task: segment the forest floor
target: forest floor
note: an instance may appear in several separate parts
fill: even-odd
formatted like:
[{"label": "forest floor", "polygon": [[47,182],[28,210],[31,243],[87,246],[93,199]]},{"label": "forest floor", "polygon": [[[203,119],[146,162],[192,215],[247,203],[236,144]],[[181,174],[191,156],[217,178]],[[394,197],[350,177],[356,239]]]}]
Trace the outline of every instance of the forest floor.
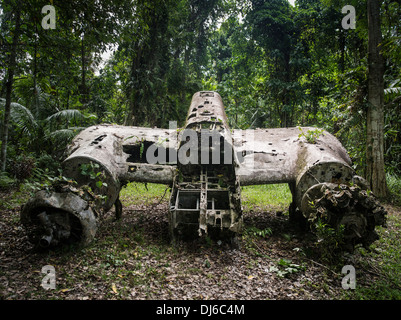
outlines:
[{"label": "forest floor", "polygon": [[[115,221],[113,212],[109,212],[101,220],[96,238],[90,245],[84,248],[72,247],[40,252],[33,249],[19,220],[19,207],[11,202],[20,196],[2,192],[0,199],[3,203],[0,207],[0,299],[14,300],[37,299],[85,300],[144,299],[162,300],[167,299],[236,299],[240,300],[283,299],[345,300],[354,299],[401,299],[401,288],[399,272],[401,267],[401,250],[399,241],[401,233],[401,208],[385,203],[389,215],[387,228],[378,228],[380,239],[371,246],[371,250],[359,248],[352,254],[343,255],[337,263],[329,263],[320,257],[313,254],[316,243],[314,238],[299,232],[295,227],[289,224],[288,215],[282,205],[267,205],[249,204],[249,208],[244,211],[245,233],[239,238],[238,246],[217,242],[207,238],[203,241],[183,242],[174,246],[170,244],[168,233],[168,195],[161,200],[160,195],[138,204],[126,193],[122,198],[124,206],[122,220]],[[56,289],[45,290],[41,285],[44,275],[40,270],[47,265],[54,266],[56,274]],[[341,272],[344,265],[352,265],[356,271],[356,289],[343,290],[342,280],[346,274]]]}]

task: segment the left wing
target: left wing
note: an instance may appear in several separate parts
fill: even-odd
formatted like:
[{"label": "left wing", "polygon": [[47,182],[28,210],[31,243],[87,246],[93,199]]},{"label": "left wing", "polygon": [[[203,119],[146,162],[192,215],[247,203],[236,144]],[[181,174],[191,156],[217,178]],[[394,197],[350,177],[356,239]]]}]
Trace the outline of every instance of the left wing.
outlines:
[{"label": "left wing", "polygon": [[[103,181],[108,187],[101,193],[107,196],[107,202],[105,207],[106,211],[113,205],[118,196],[121,186],[126,183],[132,181],[171,184],[174,176],[176,163],[169,163],[169,156],[172,152],[176,152],[177,144],[177,130],[169,129],[134,127],[111,125],[106,124],[89,127],[78,134],[73,140],[67,151],[68,156],[63,163],[64,175],[75,180],[80,184],[87,184],[87,177],[82,174],[82,165],[96,165],[96,172],[103,172]],[[149,159],[155,159],[158,164],[149,163]]]}]

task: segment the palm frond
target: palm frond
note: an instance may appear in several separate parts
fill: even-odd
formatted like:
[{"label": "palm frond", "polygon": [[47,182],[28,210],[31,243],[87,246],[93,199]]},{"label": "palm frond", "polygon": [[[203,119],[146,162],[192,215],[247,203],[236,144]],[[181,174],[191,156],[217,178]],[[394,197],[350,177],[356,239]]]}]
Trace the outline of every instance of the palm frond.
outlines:
[{"label": "palm frond", "polygon": [[[29,136],[33,134],[38,127],[38,123],[30,110],[22,105],[18,103],[12,102],[10,106],[10,118],[13,123],[25,134]],[[0,107],[4,107],[5,103],[5,99],[0,99]]]},{"label": "palm frond", "polygon": [[64,123],[66,127],[67,126],[72,122],[76,123],[81,122],[84,118],[84,116],[79,110],[75,109],[68,109],[66,110],[62,110],[55,113],[48,117],[46,120],[50,126],[50,127],[54,128],[57,124]]},{"label": "palm frond", "polygon": [[78,132],[77,130],[74,130],[70,128],[66,128],[68,129],[63,129],[57,130],[50,132],[45,135],[45,140],[55,142],[60,145],[67,145],[75,136]]},{"label": "palm frond", "polygon": [[74,120],[81,120],[85,117],[83,115],[79,110],[75,109],[65,109],[67,110],[62,110],[55,113],[47,118],[48,121],[60,120],[65,121],[65,120],[69,121]]},{"label": "palm frond", "polygon": [[76,131],[76,133],[78,133],[83,130],[87,128],[88,127],[69,127],[68,129]]},{"label": "palm frond", "polygon": [[387,88],[384,90],[384,94],[386,95],[393,94],[395,93],[396,94],[401,94],[401,87],[389,87],[391,88]]}]

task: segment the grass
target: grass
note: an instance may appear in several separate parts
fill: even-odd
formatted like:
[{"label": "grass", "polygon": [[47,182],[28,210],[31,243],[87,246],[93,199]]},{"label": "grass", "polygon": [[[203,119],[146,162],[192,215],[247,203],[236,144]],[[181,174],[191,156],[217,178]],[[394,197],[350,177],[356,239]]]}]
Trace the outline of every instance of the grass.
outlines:
[{"label": "grass", "polygon": [[[356,289],[346,294],[347,298],[363,300],[401,300],[401,248],[399,240],[401,236],[401,217],[399,213],[398,214],[390,215],[388,219],[388,228],[381,227],[377,228],[380,239],[372,244],[369,251],[360,248],[357,257],[358,259],[356,269]],[[367,278],[365,274],[370,274],[371,277]]]},{"label": "grass", "polygon": [[149,205],[156,204],[162,200],[163,194],[164,196],[163,201],[168,200],[170,196],[170,192],[169,187],[161,184],[145,183],[132,182],[128,184],[121,190],[120,195],[120,199],[124,206],[129,206],[135,204]]},{"label": "grass", "polygon": [[[90,296],[100,290],[99,283],[104,287],[102,294],[105,299],[117,299],[133,296],[132,289],[145,291],[149,299],[157,296],[156,288],[168,285],[167,271],[173,263],[170,258],[183,254],[168,243],[151,240],[142,228],[113,221],[110,228],[105,223],[103,233],[101,231],[92,245],[79,251],[72,250],[61,255],[60,252],[54,252],[43,258],[45,264],[57,265],[58,271],[57,294],[52,294],[39,289],[29,293],[29,298],[62,298],[68,295],[70,289],[72,293],[83,291]],[[370,251],[359,247],[348,264],[354,265],[356,272],[356,289],[343,291],[332,298],[338,299],[377,300],[401,299],[401,248],[399,240],[401,236],[401,216],[400,207],[389,206],[388,228],[377,227],[380,239],[372,244]],[[287,211],[292,199],[288,186],[284,184],[277,185],[262,185],[243,187],[241,196],[245,212],[256,212]],[[149,206],[168,201],[170,192],[166,185],[137,183],[131,183],[121,190],[120,197],[124,206],[137,205]],[[245,248],[248,241],[266,245],[277,240],[271,238],[271,226],[267,225],[260,228],[252,227],[247,228],[243,238]],[[303,272],[308,265],[275,258],[273,271],[286,277]],[[389,188],[394,196],[401,197],[401,179],[393,176],[387,176]],[[22,188],[7,198],[6,207],[26,201]],[[199,274],[204,269],[199,265],[188,267],[182,276]],[[265,254],[269,251],[260,251],[264,254],[256,254],[254,259],[269,259]],[[33,274],[40,280],[44,276],[38,272]],[[207,257],[202,257],[206,266],[210,263]],[[72,264],[77,272],[70,273]],[[83,289],[94,286],[95,291]],[[323,279],[322,288],[327,285]],[[302,289],[309,290],[308,285]],[[253,267],[250,260],[249,268]],[[303,261],[300,255],[298,260]]]},{"label": "grass", "polygon": [[[401,214],[390,214],[388,222],[389,228],[378,228],[380,239],[371,246],[371,251],[359,248],[356,254],[356,260],[355,264],[357,285],[355,290],[344,290],[343,299],[355,299],[359,300],[372,299],[401,299],[401,257],[401,247],[398,242],[401,237]],[[245,212],[260,211],[287,211],[292,199],[291,193],[287,184],[278,184],[276,185],[260,185],[243,187],[241,193],[242,202]],[[132,183],[122,190],[120,198],[125,205],[136,204],[150,205],[159,203],[164,195],[163,201],[168,201],[170,194],[165,185],[152,184]],[[136,271],[132,274],[123,276],[135,282],[144,285],[148,278],[162,279],[164,274],[158,274],[151,268],[138,265]],[[389,189],[393,195],[399,190],[398,197],[401,192],[401,179],[392,176],[388,178]],[[270,230],[253,230],[247,233],[247,237],[256,238],[265,237],[262,232]],[[118,265],[119,259],[112,260],[106,260]],[[121,283],[122,278],[114,280]],[[153,256],[157,254],[151,250]],[[124,262],[124,257],[119,258]],[[138,277],[139,272],[143,277]]]},{"label": "grass", "polygon": [[399,205],[401,205],[401,177],[395,176],[397,175],[387,173],[386,175],[387,185],[389,190],[390,196],[395,203]]},{"label": "grass", "polygon": [[[283,211],[287,210],[292,200],[292,196],[287,184],[276,184],[274,185],[259,185],[242,187],[241,196],[244,209],[249,211],[254,210],[268,210],[274,207],[274,209]],[[168,200],[170,196],[170,190],[166,190],[167,186],[159,184],[131,182],[120,191],[120,199],[126,207],[135,204],[149,205],[156,204],[161,200],[164,194],[163,201]]]},{"label": "grass", "polygon": [[11,192],[6,189],[5,188],[4,194],[0,188],[0,210],[3,209],[11,210],[19,207],[27,202],[32,195],[24,184],[21,184],[18,189],[16,188]]},{"label": "grass", "polygon": [[[343,296],[338,298],[357,300],[401,300],[401,248],[399,239],[401,239],[401,214],[398,207],[389,207],[388,228],[377,227],[377,231],[379,235],[380,239],[373,243],[369,250],[358,248],[354,255],[354,261],[356,272],[356,290],[344,290]],[[249,211],[264,210],[287,210],[291,202],[291,194],[286,184],[278,185],[263,185],[244,187],[242,191],[242,198],[244,209]],[[387,180],[392,202],[397,205],[401,205],[401,178],[393,175],[387,175]],[[256,230],[259,232],[248,234],[246,236],[258,237],[261,230]]]},{"label": "grass", "polygon": [[270,210],[273,208],[277,211],[287,211],[292,200],[292,196],[288,186],[288,184],[275,184],[273,185],[259,185],[243,187],[241,195],[242,199],[242,203],[245,211],[266,210]]}]

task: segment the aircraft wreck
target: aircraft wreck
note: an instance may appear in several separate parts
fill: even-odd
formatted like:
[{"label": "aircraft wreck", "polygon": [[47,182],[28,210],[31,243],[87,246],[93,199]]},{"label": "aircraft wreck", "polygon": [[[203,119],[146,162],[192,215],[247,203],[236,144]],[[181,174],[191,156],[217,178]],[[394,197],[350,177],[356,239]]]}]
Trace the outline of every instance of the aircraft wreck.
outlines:
[{"label": "aircraft wreck", "polygon": [[24,205],[21,211],[21,221],[26,227],[32,241],[43,247],[53,246],[66,242],[76,242],[86,245],[95,237],[99,217],[115,206],[117,218],[121,216],[122,206],[118,195],[124,185],[133,181],[165,184],[171,186],[171,195],[169,203],[169,231],[172,240],[209,234],[216,234],[221,237],[232,237],[242,232],[243,222],[241,199],[241,186],[263,184],[288,183],[292,194],[293,201],[290,207],[290,218],[311,224],[321,218],[334,228],[344,227],[344,238],[350,248],[359,243],[368,246],[378,238],[374,227],[385,224],[387,213],[367,187],[366,181],[352,170],[350,157],[339,141],[328,132],[314,128],[287,128],[244,130],[230,129],[221,97],[217,92],[204,91],[195,93],[192,99],[184,128],[177,129],[173,122],[169,129],[102,125],[93,126],[84,130],[75,137],[67,151],[68,156],[63,163],[64,175],[77,184],[60,184],[49,190],[40,191]]}]

